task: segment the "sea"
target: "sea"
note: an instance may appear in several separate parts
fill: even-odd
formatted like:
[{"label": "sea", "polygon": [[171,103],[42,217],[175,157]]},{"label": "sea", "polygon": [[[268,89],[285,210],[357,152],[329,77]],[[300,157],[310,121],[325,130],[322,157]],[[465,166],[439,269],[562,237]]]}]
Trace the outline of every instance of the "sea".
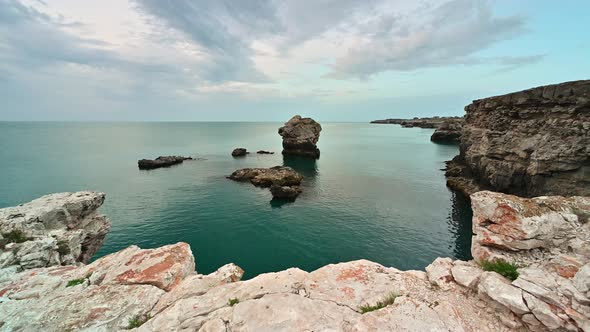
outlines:
[{"label": "sea", "polygon": [[[245,269],[245,278],[293,267],[311,271],[327,264],[367,258],[388,267],[422,270],[438,256],[470,259],[472,213],[468,200],[445,186],[444,162],[458,154],[458,145],[433,144],[429,139],[433,130],[364,123],[323,123],[318,146],[322,153],[318,160],[282,156],[281,139],[276,130],[283,124],[266,122],[172,122],[152,123],[0,122],[0,208],[21,204],[50,193],[86,190],[105,192],[107,198],[100,211],[112,220],[112,229],[95,259],[133,245],[151,248],[182,241],[190,244],[195,258],[197,272],[207,274],[228,263],[234,263]],[[247,183],[237,183],[225,178],[236,169],[248,167],[271,167],[278,165],[290,166],[304,175],[303,192],[294,202],[272,200],[270,192]],[[146,171],[137,169],[137,159],[152,159],[161,155],[181,155],[196,158],[173,167]],[[247,148],[251,153],[244,158],[232,158],[231,151],[237,147]],[[256,150],[275,151],[273,155],[257,155]]]}]

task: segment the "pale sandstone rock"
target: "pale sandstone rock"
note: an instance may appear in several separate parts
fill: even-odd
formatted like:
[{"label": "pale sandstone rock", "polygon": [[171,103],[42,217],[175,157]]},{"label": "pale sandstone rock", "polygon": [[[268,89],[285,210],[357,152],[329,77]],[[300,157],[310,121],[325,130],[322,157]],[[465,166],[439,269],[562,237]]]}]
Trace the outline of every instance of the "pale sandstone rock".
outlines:
[{"label": "pale sandstone rock", "polygon": [[551,309],[550,305],[525,292],[524,291],[523,296],[527,306],[538,321],[548,328],[552,330],[556,329],[564,325],[563,320],[556,315]]},{"label": "pale sandstone rock", "polygon": [[441,258],[439,257],[432,263],[426,267],[426,272],[429,280],[431,284],[435,285],[443,289],[448,289],[450,284],[453,280],[453,276],[451,272],[451,269],[453,265],[451,258]]},{"label": "pale sandstone rock", "polygon": [[451,269],[453,279],[457,283],[465,287],[475,289],[479,280],[480,275],[483,271],[479,267],[455,263]]},{"label": "pale sandstone rock", "polygon": [[521,290],[511,285],[507,279],[494,272],[483,272],[481,275],[478,287],[478,292],[509,308],[512,311],[520,315],[530,312],[524,301]]}]

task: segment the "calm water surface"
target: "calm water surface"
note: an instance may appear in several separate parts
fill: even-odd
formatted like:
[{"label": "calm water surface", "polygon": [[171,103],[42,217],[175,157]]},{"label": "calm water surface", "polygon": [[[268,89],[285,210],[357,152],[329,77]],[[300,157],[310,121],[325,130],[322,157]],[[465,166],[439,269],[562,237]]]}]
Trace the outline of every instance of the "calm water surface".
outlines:
[{"label": "calm water surface", "polygon": [[[101,211],[112,219],[112,230],[96,258],[135,244],[146,249],[185,240],[191,245],[199,272],[208,273],[231,261],[245,269],[247,279],[263,272],[275,271],[295,266],[309,271],[326,264],[364,258],[402,269],[422,269],[438,256],[470,258],[471,212],[467,202],[447,189],[441,167],[458,152],[457,146],[433,144],[429,139],[432,129],[404,129],[394,125],[374,125],[358,123],[324,123],[319,144],[321,158],[316,161],[281,156],[281,140],[277,133],[278,123],[0,123],[0,208],[19,204],[53,192],[91,190],[107,192],[107,199]],[[293,203],[273,202],[268,190],[230,181],[224,178],[237,168],[290,165],[304,175],[303,194]],[[187,155],[204,158],[165,169],[143,171],[137,170],[137,159],[154,158],[160,155]],[[234,147],[245,147],[252,151],[263,149],[279,152],[273,155],[252,155],[238,160],[229,154]]]}]

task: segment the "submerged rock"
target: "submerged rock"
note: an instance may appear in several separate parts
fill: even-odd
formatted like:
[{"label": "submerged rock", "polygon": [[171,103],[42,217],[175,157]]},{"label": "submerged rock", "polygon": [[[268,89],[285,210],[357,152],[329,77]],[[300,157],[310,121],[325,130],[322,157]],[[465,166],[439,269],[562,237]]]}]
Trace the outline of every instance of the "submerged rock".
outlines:
[{"label": "submerged rock", "polygon": [[543,195],[590,195],[590,110],[590,80],[585,80],[538,87],[514,93],[477,100],[466,107],[466,123],[462,132],[459,158],[455,158],[448,167],[455,169],[448,176],[448,185],[452,188],[470,194],[483,189],[488,189],[528,197]]},{"label": "submerged rock", "polygon": [[0,248],[0,269],[13,268],[19,271],[25,269],[57,265],[74,264],[78,262],[86,263],[100,248],[110,228],[110,221],[104,216],[98,213],[97,209],[103,204],[105,197],[104,193],[85,191],[87,192],[63,193],[47,195],[19,206],[0,209],[0,231],[3,244]]},{"label": "submerged rock", "polygon": [[320,152],[316,145],[319,139],[320,133],[322,129],[320,124],[310,118],[302,118],[299,114],[287,121],[283,127],[279,128],[278,133],[283,139],[282,145],[283,149],[282,153],[285,155],[297,155],[315,158],[319,158]]},{"label": "submerged rock", "polygon": [[238,157],[245,156],[249,153],[246,148],[236,148],[232,151],[231,155],[234,157]]},{"label": "submerged rock", "polygon": [[169,167],[173,165],[179,164],[186,160],[192,160],[192,157],[174,156],[161,156],[153,160],[146,159],[142,159],[138,161],[138,165],[139,169],[147,170],[160,168],[165,167]]},{"label": "submerged rock", "polygon": [[304,177],[290,167],[282,166],[277,166],[269,168],[247,168],[234,171],[228,178],[235,181],[249,181],[254,185],[260,187],[271,187],[271,192],[275,198],[282,198],[293,199],[297,197],[302,191],[299,186],[303,178]]}]

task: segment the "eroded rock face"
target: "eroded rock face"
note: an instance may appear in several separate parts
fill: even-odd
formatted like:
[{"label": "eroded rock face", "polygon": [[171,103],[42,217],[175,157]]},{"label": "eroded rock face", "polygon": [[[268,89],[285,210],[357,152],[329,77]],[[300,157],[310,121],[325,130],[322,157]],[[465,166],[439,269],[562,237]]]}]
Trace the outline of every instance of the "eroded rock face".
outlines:
[{"label": "eroded rock face", "polygon": [[481,191],[471,196],[473,212],[473,229],[472,254],[476,261],[501,259],[518,265],[519,277],[512,283],[496,274],[487,273],[480,278],[479,293],[499,304],[517,316],[533,330],[536,323],[549,329],[590,330],[590,295],[588,291],[590,262],[590,224],[587,219],[590,212],[590,197],[571,197],[547,196],[528,199],[510,195],[486,191]]},{"label": "eroded rock face", "polygon": [[139,169],[147,170],[173,166],[174,165],[182,163],[186,160],[190,160],[194,159],[190,157],[176,156],[161,156],[153,160],[147,159],[142,159],[138,161],[138,165]]},{"label": "eroded rock face", "polygon": [[236,170],[228,178],[235,181],[241,181],[239,182],[249,181],[254,185],[258,187],[269,187],[273,197],[285,199],[295,199],[302,191],[299,186],[303,178],[304,177],[291,168],[286,166],[277,166],[269,168],[248,168]]},{"label": "eroded rock face", "polygon": [[449,186],[469,194],[482,189],[486,189],[530,197],[544,195],[575,195],[590,196],[590,80],[584,80],[539,87],[505,95],[476,100],[466,107],[466,122],[461,136],[460,157],[453,160],[451,167],[453,171],[448,174]]},{"label": "eroded rock face", "polygon": [[315,158],[319,158],[320,152],[316,145],[319,139],[320,133],[322,129],[320,124],[310,118],[303,118],[299,115],[296,115],[287,122],[278,131],[279,135],[283,137],[283,154],[290,155],[297,155]]},{"label": "eroded rock face", "polygon": [[465,122],[464,118],[451,118],[445,120],[438,126],[434,132],[431,137],[431,142],[444,143],[457,143],[460,141],[462,129]]},{"label": "eroded rock face", "polygon": [[[110,221],[96,211],[104,202],[105,194],[97,192],[77,192],[75,193],[63,193],[47,195],[40,198],[19,206],[0,209],[0,233],[5,237],[4,244],[0,249],[0,270],[9,269],[19,271],[32,268],[74,264],[79,262],[86,263],[101,246],[110,228]],[[15,241],[15,234],[22,238]]]}]

